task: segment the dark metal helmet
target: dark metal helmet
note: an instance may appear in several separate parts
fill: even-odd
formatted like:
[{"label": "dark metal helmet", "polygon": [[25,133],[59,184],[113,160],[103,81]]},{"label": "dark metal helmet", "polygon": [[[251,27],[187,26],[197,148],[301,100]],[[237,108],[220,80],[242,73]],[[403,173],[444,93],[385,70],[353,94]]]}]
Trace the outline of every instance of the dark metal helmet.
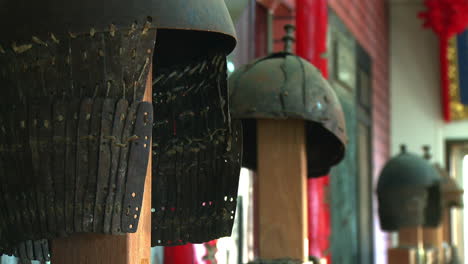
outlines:
[{"label": "dark metal helmet", "polygon": [[[32,41],[32,37],[47,37],[51,34],[58,35],[71,33],[75,34],[88,33],[92,27],[98,32],[103,31],[108,31],[111,24],[117,28],[130,28],[133,23],[143,23],[150,19],[153,26],[165,33],[176,34],[177,38],[167,38],[164,42],[175,44],[178,48],[183,47],[190,50],[196,48],[209,50],[217,46],[228,53],[235,47],[235,30],[225,4],[223,0],[142,0],[138,1],[130,0],[112,0],[96,1],[92,0],[74,1],[48,0],[40,1],[18,0],[0,0],[0,30],[3,34],[0,43],[10,45],[12,40],[19,43]],[[185,41],[190,40],[190,45],[186,45]],[[199,35],[193,34],[193,32],[203,34]]]},{"label": "dark metal helmet", "polygon": [[383,230],[394,231],[404,227],[413,227],[418,226],[435,227],[440,224],[442,213],[441,190],[441,177],[434,167],[426,160],[416,155],[406,152],[406,148],[402,148],[402,153],[387,162],[380,175],[377,188],[379,207],[379,213],[380,223]]},{"label": "dark metal helmet", "polygon": [[463,208],[463,195],[464,191],[459,185],[454,178],[450,177],[449,173],[443,168],[438,164],[434,166],[441,176],[442,180],[442,196],[443,208]]},{"label": "dark metal helmet", "polygon": [[[153,105],[142,101],[152,61],[155,78],[176,66],[180,73],[190,77],[174,83],[175,87],[166,84],[165,88],[176,89],[181,85],[188,87],[191,82],[203,85],[203,77],[219,84],[207,86],[212,90],[220,90],[218,106],[227,100],[225,65],[224,57],[233,49],[236,43],[233,24],[223,0],[133,0],[73,1],[49,0],[40,1],[20,0],[0,0],[0,84],[0,187],[1,191],[0,208],[9,208],[0,212],[0,253],[15,254],[24,259],[48,260],[47,240],[77,232],[89,232],[115,234],[131,233],[137,230],[144,186],[153,118]],[[224,136],[223,146],[232,144],[231,151],[223,151],[225,160],[239,160],[241,150],[235,145],[239,138],[232,139],[239,127],[231,125],[227,108],[220,107],[209,116],[226,116],[225,120],[212,126],[224,130],[217,137]],[[235,170],[241,164],[237,161],[229,171],[230,189],[225,192],[235,196],[231,189],[237,190]],[[228,223],[217,234],[225,234],[231,221],[232,209],[218,222]],[[216,68],[217,76],[205,74],[206,70]],[[197,75],[191,64],[198,62]],[[219,210],[223,213],[233,206],[229,205]],[[172,81],[174,76],[169,73],[166,77]]]},{"label": "dark metal helmet", "polygon": [[231,75],[229,80],[231,99],[230,103],[232,118],[242,119],[244,124],[244,166],[254,169],[256,165],[256,135],[255,128],[257,119],[301,119],[306,120],[308,159],[309,168],[308,173],[310,178],[326,175],[331,167],[343,159],[347,140],[344,117],[341,106],[334,91],[318,70],[307,61],[289,52],[280,52],[255,61],[240,68]]}]

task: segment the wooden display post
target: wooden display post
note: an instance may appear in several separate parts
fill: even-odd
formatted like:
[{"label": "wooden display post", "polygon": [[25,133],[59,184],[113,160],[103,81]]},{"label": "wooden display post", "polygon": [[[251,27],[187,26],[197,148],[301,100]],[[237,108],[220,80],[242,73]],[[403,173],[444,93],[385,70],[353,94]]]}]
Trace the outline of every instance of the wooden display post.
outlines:
[{"label": "wooden display post", "polygon": [[[78,234],[67,238],[57,239],[52,242],[52,251],[53,253],[51,262],[54,264],[151,264],[151,166],[151,153],[146,177],[143,201],[138,230],[135,234],[131,234],[119,236],[88,234]],[[144,100],[150,102],[152,93],[152,70],[150,70]]]},{"label": "wooden display post", "polygon": [[305,124],[303,120],[257,120],[258,161],[258,187],[259,247],[259,258],[264,259],[282,259],[286,258],[307,261],[308,254],[307,207],[307,174]]},{"label": "wooden display post", "polygon": [[399,246],[388,250],[388,264],[417,264],[422,263],[419,259],[421,258],[421,254],[424,250],[423,243],[423,227],[412,227],[410,228],[404,228],[400,229],[398,233],[399,241]]},{"label": "wooden display post", "polygon": [[440,227],[430,228],[424,228],[423,231],[423,237],[424,247],[428,249],[430,248],[434,250],[434,257],[436,262],[434,263],[444,263],[443,254],[443,244],[444,240],[443,225],[438,226]]}]

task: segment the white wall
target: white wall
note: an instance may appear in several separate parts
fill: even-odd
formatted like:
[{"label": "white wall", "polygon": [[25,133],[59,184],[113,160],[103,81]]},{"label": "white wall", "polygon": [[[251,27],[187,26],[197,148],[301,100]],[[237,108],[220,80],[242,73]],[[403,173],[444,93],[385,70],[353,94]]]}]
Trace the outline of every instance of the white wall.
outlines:
[{"label": "white wall", "polygon": [[399,0],[390,3],[391,14],[390,29],[391,49],[390,47],[391,65],[390,83],[391,87],[391,147],[392,155],[399,153],[399,145],[405,143],[412,152],[422,153],[421,145],[431,145],[434,161],[444,164],[445,160],[445,151],[444,147],[446,139],[468,139],[468,121],[447,123],[443,122],[440,99],[440,85],[439,52],[438,39],[432,31],[422,28],[422,21],[416,15],[425,9],[421,1],[409,0]]}]

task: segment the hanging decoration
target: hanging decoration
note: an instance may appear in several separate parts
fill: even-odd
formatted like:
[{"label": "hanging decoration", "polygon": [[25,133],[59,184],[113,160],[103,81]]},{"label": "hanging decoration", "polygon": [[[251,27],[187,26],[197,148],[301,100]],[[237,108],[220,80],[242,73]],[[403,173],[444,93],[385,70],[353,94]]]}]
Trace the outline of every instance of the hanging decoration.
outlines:
[{"label": "hanging decoration", "polygon": [[466,62],[468,57],[467,51],[468,45],[468,32],[465,31],[468,25],[468,0],[424,0],[427,10],[419,14],[419,17],[424,20],[424,27],[432,29],[437,35],[439,39],[440,45],[441,84],[442,88],[441,95],[444,120],[448,122],[453,120],[468,119],[468,81],[465,76],[460,73],[468,72],[468,66]]}]

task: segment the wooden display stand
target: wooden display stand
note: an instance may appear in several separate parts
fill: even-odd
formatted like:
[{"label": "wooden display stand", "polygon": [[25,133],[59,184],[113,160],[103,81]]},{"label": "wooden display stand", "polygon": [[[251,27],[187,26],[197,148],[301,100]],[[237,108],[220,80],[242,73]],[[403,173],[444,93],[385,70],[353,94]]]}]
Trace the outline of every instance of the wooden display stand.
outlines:
[{"label": "wooden display stand", "polygon": [[410,228],[404,228],[399,231],[399,247],[390,249],[388,251],[388,264],[417,264],[423,262],[418,262],[418,255],[424,251],[424,248],[431,248],[434,250],[431,258],[437,263],[444,263],[443,254],[443,225],[435,228],[424,228],[420,227]]},{"label": "wooden display stand", "polygon": [[308,256],[307,201],[307,177],[306,144],[304,121],[300,120],[257,120],[258,162],[258,193],[259,241],[259,258],[264,259],[274,259],[287,258],[306,261]]},{"label": "wooden display stand", "polygon": [[388,264],[418,264],[418,257],[419,253],[423,251],[423,227],[415,227],[413,228],[404,228],[400,229],[398,233],[399,239],[399,247],[390,249],[388,251]]},{"label": "wooden display stand", "polygon": [[417,264],[416,260],[417,258],[417,254],[416,249],[412,248],[393,248],[388,250],[388,263],[391,264]]},{"label": "wooden display stand", "polygon": [[[141,214],[137,233],[119,236],[87,234],[79,235],[74,235],[67,238],[57,239],[52,242],[52,251],[53,253],[51,262],[54,264],[151,264],[151,166],[151,152],[149,162],[145,183],[144,195]],[[152,87],[152,70],[150,70],[144,100],[151,103]]]},{"label": "wooden display stand", "polygon": [[440,227],[432,228],[424,228],[423,233],[424,248],[430,248],[434,249],[434,260],[438,263],[444,263],[443,252],[443,244],[444,240],[443,233],[443,225],[438,226]]}]

